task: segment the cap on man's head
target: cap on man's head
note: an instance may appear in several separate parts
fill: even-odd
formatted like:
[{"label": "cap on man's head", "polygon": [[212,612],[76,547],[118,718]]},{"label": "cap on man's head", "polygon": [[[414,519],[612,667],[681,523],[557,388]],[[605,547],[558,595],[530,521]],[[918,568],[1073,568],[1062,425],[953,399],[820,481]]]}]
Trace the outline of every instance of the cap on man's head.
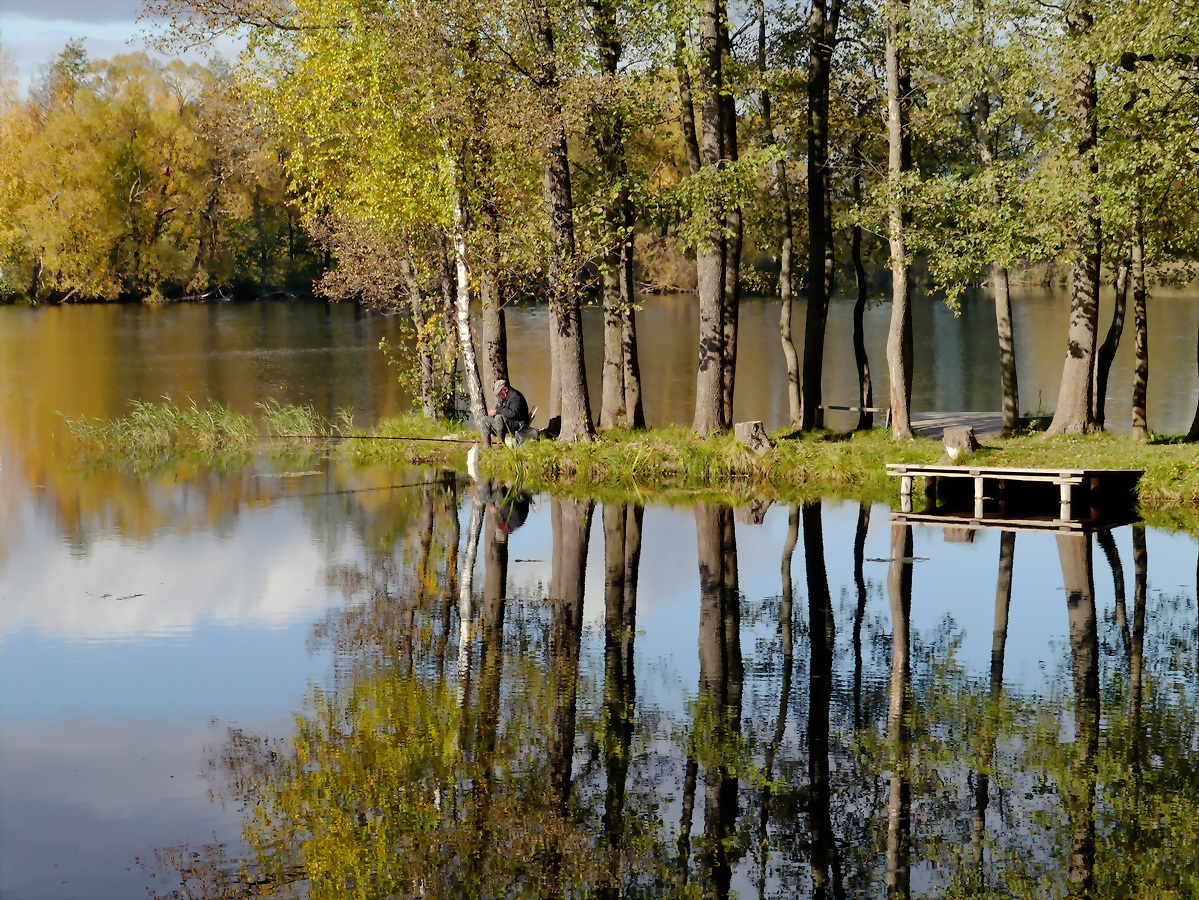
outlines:
[{"label": "cap on man's head", "polygon": [[508,385],[505,379],[500,378],[495,380],[493,387],[494,392],[497,394],[505,387]]}]

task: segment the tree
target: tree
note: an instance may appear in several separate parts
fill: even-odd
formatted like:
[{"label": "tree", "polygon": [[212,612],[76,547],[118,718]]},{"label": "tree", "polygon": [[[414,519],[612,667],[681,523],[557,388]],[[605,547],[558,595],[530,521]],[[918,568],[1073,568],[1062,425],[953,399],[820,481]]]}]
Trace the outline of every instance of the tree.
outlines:
[{"label": "tree", "polygon": [[637,347],[633,262],[635,216],[631,179],[626,150],[629,127],[627,107],[633,93],[624,89],[619,67],[624,48],[618,15],[621,5],[617,0],[590,0],[593,33],[599,62],[598,99],[593,115],[594,144],[609,192],[604,212],[607,247],[604,257],[601,287],[604,316],[604,356],[599,424],[602,429],[622,426],[638,428],[645,425]]},{"label": "tree", "polygon": [[907,233],[909,214],[904,196],[907,180],[912,170],[911,143],[908,124],[911,87],[910,71],[907,60],[907,33],[910,10],[908,0],[888,0],[886,49],[887,91],[888,176],[886,185],[887,207],[887,231],[890,249],[892,280],[892,310],[886,350],[890,384],[890,415],[892,435],[897,439],[912,439],[910,409],[912,358],[912,326],[910,302],[911,284],[907,243]]},{"label": "tree", "polygon": [[824,346],[829,298],[829,278],[825,275],[826,257],[831,246],[831,223],[828,179],[830,71],[842,0],[812,0],[809,21],[809,38],[807,126],[808,232],[808,298],[805,329],[802,392],[802,428],[809,429],[823,426],[822,388]]},{"label": "tree", "polygon": [[543,180],[551,243],[549,267],[550,351],[555,374],[556,396],[551,397],[551,410],[559,406],[561,414],[560,438],[566,440],[589,441],[594,434],[588,397],[583,352],[580,287],[577,272],[573,202],[567,137],[563,119],[562,83],[556,58],[555,33],[546,0],[533,0],[530,27],[537,56],[532,67],[532,80],[538,94],[546,132],[543,138]]},{"label": "tree", "polygon": [[1071,242],[1072,266],[1071,307],[1066,354],[1055,413],[1046,436],[1095,431],[1093,396],[1094,384],[1094,357],[1097,338],[1101,233],[1098,198],[1095,183],[1099,171],[1095,151],[1098,136],[1096,66],[1089,40],[1094,18],[1090,0],[1069,0],[1065,13],[1067,32],[1064,48],[1071,78],[1070,117],[1074,139],[1070,161],[1076,187],[1072,205],[1075,227]]}]

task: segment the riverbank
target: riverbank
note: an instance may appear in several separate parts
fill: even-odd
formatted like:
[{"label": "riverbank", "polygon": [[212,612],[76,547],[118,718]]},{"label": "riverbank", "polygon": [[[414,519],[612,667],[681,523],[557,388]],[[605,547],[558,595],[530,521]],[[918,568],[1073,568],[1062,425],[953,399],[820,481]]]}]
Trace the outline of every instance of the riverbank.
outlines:
[{"label": "riverbank", "polygon": [[[886,475],[886,463],[936,463],[944,452],[940,441],[924,438],[897,443],[880,430],[851,433],[773,434],[770,448],[759,455],[728,434],[700,438],[687,429],[677,428],[607,432],[591,443],[530,442],[516,448],[498,447],[478,453],[479,476],[522,484],[530,489],[605,497],[664,499],[706,497],[739,503],[758,498],[788,502],[830,496],[893,504],[898,500],[898,480]],[[243,454],[267,441],[276,450],[293,452],[301,445],[371,465],[431,465],[464,471],[476,435],[457,424],[407,416],[386,419],[368,431],[353,427],[348,415],[327,419],[304,407],[261,405],[258,417],[238,415],[221,406],[181,408],[165,404],[138,404],[130,416],[112,421],[68,420],[69,429],[90,455],[168,462],[171,457],[197,452]],[[1148,523],[1199,533],[1199,446],[1168,437],[1146,444],[1127,437],[1105,434],[1045,439],[1037,434],[985,441],[981,449],[957,462],[994,466],[1137,469],[1145,471],[1137,488],[1141,512]]]}]

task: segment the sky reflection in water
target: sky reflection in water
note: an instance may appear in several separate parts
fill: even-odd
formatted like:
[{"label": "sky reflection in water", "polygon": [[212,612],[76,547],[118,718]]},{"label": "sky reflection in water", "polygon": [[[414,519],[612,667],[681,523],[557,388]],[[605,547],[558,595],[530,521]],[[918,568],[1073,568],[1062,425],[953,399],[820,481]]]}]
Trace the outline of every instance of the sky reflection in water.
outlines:
[{"label": "sky reflection in water", "polygon": [[[716,509],[649,506],[642,519],[636,590],[622,596],[626,619],[635,604],[635,635],[607,626],[606,509],[536,496],[527,522],[499,544],[492,512],[481,518],[468,655],[460,655],[460,567],[469,550],[473,503],[469,484],[374,490],[435,476],[431,473],[345,472],[318,459],[296,469],[323,473],[263,485],[256,472],[207,477],[186,489],[225,497],[205,519],[181,503],[152,531],[131,533],[99,515],[66,541],[56,508],[37,492],[6,484],[8,539],[0,571],[0,716],[0,878],[6,898],[137,896],[179,882],[178,866],[157,867],[154,852],[177,847],[194,852],[191,887],[218,877],[239,854],[244,802],[262,803],[268,815],[247,837],[275,863],[254,870],[262,880],[312,875],[312,896],[404,894],[418,881],[432,894],[517,884],[531,897],[560,882],[566,895],[621,886],[657,897],[689,884],[738,894],[816,892],[821,881],[877,896],[887,876],[888,800],[906,783],[910,890],[940,894],[969,871],[980,762],[993,753],[982,880],[1035,897],[1022,878],[1036,864],[1060,894],[1073,873],[1066,848],[1086,836],[1078,808],[1092,809],[1091,876],[1104,894],[1129,883],[1109,844],[1128,840],[1131,759],[1141,759],[1142,812],[1165,824],[1134,857],[1155,868],[1153,842],[1195,850],[1194,796],[1198,793],[1195,538],[1146,531],[1143,743],[1130,742],[1129,666],[1108,559],[1091,539],[1101,720],[1091,768],[1070,755],[1087,744],[1073,664],[1088,641],[1070,633],[1060,541],[1048,533],[1017,536],[1003,672],[1007,700],[987,718],[1000,533],[980,531],[971,543],[947,543],[940,529],[912,529],[910,664],[900,696],[893,667],[893,535],[886,507],[873,508],[862,553],[861,688],[855,693],[855,503],[823,503],[819,515],[830,607],[821,613],[807,555],[816,520],[808,511],[789,567],[793,581],[790,677],[784,676],[786,634],[779,621],[790,510],[775,505],[756,526]],[[823,689],[808,626],[830,610],[834,633],[827,737],[809,702]],[[1136,645],[1134,529],[1113,533],[1126,584],[1122,614]],[[493,627],[501,595],[494,575],[506,554],[502,641]],[[295,746],[325,755],[301,770],[288,767]],[[905,696],[906,735],[887,715],[894,697]],[[760,852],[764,784],[771,783],[764,856]],[[821,782],[833,850],[821,843]],[[688,802],[692,803],[689,847],[678,842]],[[778,731],[782,683],[790,682],[784,728]],[[583,578],[582,604],[572,603],[571,579]],[[327,839],[297,844],[296,827]],[[813,764],[826,740],[828,774]],[[618,728],[619,710],[632,713],[631,731]],[[366,865],[375,843],[391,852]],[[570,559],[585,544],[585,571]],[[336,715],[337,739],[321,722]],[[1185,886],[1166,870],[1163,885]]]}]

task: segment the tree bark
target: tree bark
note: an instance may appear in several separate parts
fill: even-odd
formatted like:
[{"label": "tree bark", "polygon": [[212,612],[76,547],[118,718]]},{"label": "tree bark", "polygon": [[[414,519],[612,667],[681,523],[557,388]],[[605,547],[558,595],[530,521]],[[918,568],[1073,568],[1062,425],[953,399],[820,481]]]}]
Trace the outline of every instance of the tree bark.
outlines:
[{"label": "tree bark", "polygon": [[506,318],[504,309],[498,293],[498,285],[493,273],[487,272],[479,280],[480,288],[481,322],[485,378],[485,382],[489,387],[498,379],[509,381],[506,332]]},{"label": "tree bark", "polygon": [[453,243],[456,277],[455,308],[459,349],[472,417],[477,427],[481,427],[486,412],[476,355],[470,319],[469,273],[466,259],[466,246],[464,237],[460,233],[453,236]]},{"label": "tree bark", "polygon": [[1130,262],[1126,256],[1118,262],[1114,284],[1114,305],[1113,314],[1106,336],[1096,355],[1096,368],[1094,402],[1094,418],[1098,429],[1103,429],[1105,425],[1105,411],[1107,387],[1111,366],[1121,340],[1126,317]]},{"label": "tree bark", "polygon": [[910,216],[900,194],[903,179],[911,169],[910,137],[908,133],[908,110],[911,87],[905,47],[910,7],[908,0],[888,0],[886,52],[888,129],[888,176],[891,194],[888,213],[888,232],[892,278],[892,310],[886,350],[889,375],[890,410],[892,437],[898,439],[912,439],[910,407],[912,368],[912,322],[910,304],[910,275],[905,236]]},{"label": "tree bark", "polygon": [[[1076,153],[1083,170],[1079,172],[1081,213],[1074,238],[1075,244],[1067,350],[1055,413],[1045,436],[1092,432],[1097,429],[1093,417],[1094,357],[1098,324],[1098,299],[1101,241],[1098,199],[1094,191],[1093,180],[1097,174],[1097,162],[1093,155],[1098,136],[1097,111],[1096,67],[1092,61],[1080,61],[1073,87],[1073,112],[1080,130]],[[1068,38],[1078,41],[1090,32],[1093,22],[1088,0],[1070,0],[1066,14]]]},{"label": "tree bark", "polygon": [[808,248],[808,298],[805,323],[802,384],[802,429],[823,427],[822,386],[823,362],[828,304],[828,280],[825,257],[829,236],[828,220],[826,215],[827,191],[829,86],[832,45],[826,0],[812,0],[809,22],[811,41],[808,64],[807,108]]},{"label": "tree bark", "polygon": [[1149,361],[1146,282],[1144,259],[1144,231],[1139,208],[1135,216],[1135,234],[1132,265],[1133,271],[1133,310],[1135,341],[1135,355],[1132,397],[1132,423],[1131,432],[1134,439],[1146,441],[1151,437],[1147,421],[1147,395],[1149,376]]},{"label": "tree bark", "polygon": [[559,437],[563,441],[589,441],[594,434],[590,412],[584,362],[579,289],[576,271],[574,221],[568,146],[562,119],[560,77],[557,69],[553,29],[545,3],[541,0],[533,5],[534,42],[539,54],[534,78],[548,127],[543,168],[544,195],[549,214],[552,251],[549,267],[550,321],[556,337],[556,351],[551,340],[554,365],[559,373],[561,427]]},{"label": "tree bark", "polygon": [[[695,408],[693,428],[700,436],[726,429],[729,421],[726,417],[724,369],[725,361],[725,266],[727,261],[725,235],[727,212],[717,203],[703,213],[706,218],[697,250],[697,273],[700,321]],[[723,90],[721,24],[724,14],[723,0],[704,0],[700,17],[700,48],[699,71],[701,100],[701,163],[703,167],[719,167],[725,156],[724,110],[720,95]]]},{"label": "tree bark", "polygon": [[991,266],[991,280],[993,284],[1002,392],[1001,404],[1002,414],[1001,435],[1010,437],[1019,430],[1020,405],[1016,361],[1016,356],[1008,268],[997,262]]}]

